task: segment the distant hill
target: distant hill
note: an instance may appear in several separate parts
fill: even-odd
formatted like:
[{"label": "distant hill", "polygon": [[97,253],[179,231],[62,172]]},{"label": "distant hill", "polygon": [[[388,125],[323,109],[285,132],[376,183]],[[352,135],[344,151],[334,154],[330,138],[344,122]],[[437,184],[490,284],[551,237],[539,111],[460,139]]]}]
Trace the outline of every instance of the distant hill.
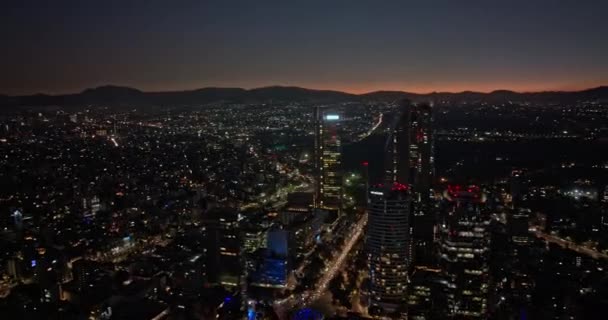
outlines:
[{"label": "distant hill", "polygon": [[391,102],[406,98],[416,101],[447,101],[455,103],[464,102],[486,102],[499,103],[528,101],[542,103],[565,103],[586,100],[595,100],[608,101],[608,86],[604,86],[585,90],[568,92],[564,91],[531,92],[523,93],[505,90],[498,90],[488,93],[466,91],[458,93],[442,92],[434,92],[426,94],[421,94],[398,91],[379,91],[356,95],[344,92],[327,90],[316,90],[296,87],[273,86],[247,90],[240,88],[216,88],[212,87],[193,90],[158,92],[145,92],[132,88],[109,85],[85,90],[80,93],[63,95],[49,95],[41,94],[25,96],[10,96],[0,95],[0,106],[7,107],[30,106],[63,106],[96,105],[119,106],[180,105],[184,106],[193,105],[200,105],[217,102],[246,103],[287,102],[295,101],[300,102],[315,102],[322,103],[356,101],[378,101]]},{"label": "distant hill", "polygon": [[376,91],[359,95],[359,97],[365,100],[389,101],[395,101],[400,100],[406,98],[413,100],[423,97],[424,95],[399,91]]}]

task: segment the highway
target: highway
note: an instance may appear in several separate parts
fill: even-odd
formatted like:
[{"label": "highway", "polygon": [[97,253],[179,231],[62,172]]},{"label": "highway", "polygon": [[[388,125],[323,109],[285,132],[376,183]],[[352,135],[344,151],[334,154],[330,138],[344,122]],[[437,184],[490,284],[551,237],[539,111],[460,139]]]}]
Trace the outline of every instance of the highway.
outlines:
[{"label": "highway", "polygon": [[127,258],[132,254],[136,253],[140,253],[155,246],[161,246],[165,247],[173,240],[169,239],[163,239],[163,235],[156,235],[149,238],[147,242],[143,243],[136,242],[131,245],[120,247],[116,252],[109,250],[101,254],[89,255],[84,256],[89,260],[96,261],[102,263],[119,263],[123,261]]},{"label": "highway", "polygon": [[317,247],[316,245],[308,251],[304,256],[302,262],[299,267],[295,269],[289,277],[287,283],[286,288],[289,290],[293,290],[297,284],[296,274],[297,275],[298,275],[302,273],[304,269],[308,264],[308,258],[316,251]]},{"label": "highway", "polygon": [[602,259],[600,258],[608,259],[608,254],[603,253],[596,250],[583,245],[579,245],[571,241],[549,234],[536,230],[533,233],[536,237],[541,238],[548,242],[557,244],[564,248],[589,256],[596,259]]},{"label": "highway", "polygon": [[380,114],[380,115],[377,122],[365,133],[359,136],[359,137],[358,141],[362,140],[373,134],[376,129],[378,129],[383,122],[383,114]]},{"label": "highway", "polygon": [[309,296],[308,303],[312,302],[322,296],[325,292],[329,283],[338,273],[342,268],[349,254],[353,247],[358,241],[362,235],[367,221],[367,213],[365,213],[361,219],[357,223],[354,227],[351,237],[350,236],[339,254],[331,264],[329,270],[325,271],[323,275],[318,281],[312,294]]},{"label": "highway", "polygon": [[150,320],[160,320],[164,319],[169,316],[170,312],[170,308],[169,307],[167,308]]},{"label": "highway", "polygon": [[290,310],[296,307],[303,307],[313,302],[323,296],[327,289],[329,283],[340,271],[348,257],[348,255],[354,246],[359,240],[363,234],[364,229],[368,218],[366,212],[353,227],[347,241],[340,250],[333,255],[333,260],[325,265],[330,266],[324,270],[322,275],[314,286],[314,289],[306,291],[298,295],[293,294],[282,300],[275,301],[274,307],[276,312],[279,316],[283,316]]}]

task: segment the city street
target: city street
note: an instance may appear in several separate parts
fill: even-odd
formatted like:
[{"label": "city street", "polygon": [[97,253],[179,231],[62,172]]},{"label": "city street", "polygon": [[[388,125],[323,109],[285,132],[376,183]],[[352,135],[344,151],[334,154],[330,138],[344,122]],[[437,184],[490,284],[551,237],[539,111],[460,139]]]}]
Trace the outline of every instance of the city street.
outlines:
[{"label": "city street", "polygon": [[282,300],[277,300],[274,305],[276,313],[280,316],[285,314],[288,310],[292,310],[296,306],[304,306],[313,302],[323,296],[327,289],[329,283],[343,267],[347,257],[352,248],[360,239],[363,234],[364,229],[367,222],[367,214],[364,214],[356,224],[352,227],[348,240],[340,250],[333,255],[333,261],[327,264],[329,267],[324,270],[322,275],[315,285],[313,290],[309,290],[297,295],[293,294]]},{"label": "city street", "polygon": [[583,245],[579,245],[571,241],[566,240],[556,236],[541,232],[537,230],[538,231],[532,232],[539,238],[541,238],[548,242],[556,244],[560,246],[591,257],[597,259],[603,258],[608,260],[608,255]]}]

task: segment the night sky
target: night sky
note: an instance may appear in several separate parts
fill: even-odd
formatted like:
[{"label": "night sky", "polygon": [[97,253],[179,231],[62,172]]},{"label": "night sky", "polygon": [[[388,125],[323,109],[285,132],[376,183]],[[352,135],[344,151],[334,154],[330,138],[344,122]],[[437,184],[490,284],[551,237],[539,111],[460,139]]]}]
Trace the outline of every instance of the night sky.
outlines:
[{"label": "night sky", "polygon": [[41,1],[13,0],[2,4],[0,26],[2,45],[0,57],[0,94],[57,93],[77,92],[86,88],[107,84],[125,85],[145,90],[176,90],[214,86],[247,88],[271,85],[293,85],[314,88],[362,92],[384,89],[416,92],[509,89],[523,91],[564,89],[571,90],[608,84],[608,1],[531,0],[503,1],[370,1],[286,1],[205,1],[107,0]]}]

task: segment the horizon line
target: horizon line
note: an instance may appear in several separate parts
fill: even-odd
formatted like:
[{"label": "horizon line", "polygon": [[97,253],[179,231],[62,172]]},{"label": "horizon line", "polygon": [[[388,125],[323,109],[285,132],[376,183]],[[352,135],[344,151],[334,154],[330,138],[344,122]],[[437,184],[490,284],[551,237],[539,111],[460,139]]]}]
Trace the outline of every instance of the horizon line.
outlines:
[{"label": "horizon line", "polygon": [[156,93],[185,92],[206,89],[240,89],[248,91],[269,88],[294,88],[318,91],[330,91],[344,93],[354,95],[363,95],[380,92],[395,92],[411,94],[426,95],[438,93],[458,94],[467,93],[473,93],[488,94],[499,91],[506,91],[521,94],[543,93],[556,92],[577,92],[595,89],[599,88],[608,87],[608,84],[604,84],[586,87],[582,87],[578,89],[552,89],[530,90],[494,89],[489,91],[468,89],[460,91],[456,90],[413,91],[393,89],[381,89],[369,91],[350,90],[346,89],[314,88],[304,86],[280,84],[275,84],[250,87],[228,86],[207,86],[178,89],[154,90],[143,90],[133,86],[113,84],[102,84],[104,85],[93,86],[84,88],[79,91],[63,92],[50,93],[42,92],[37,92],[26,94],[13,95],[0,93],[0,96],[11,97],[22,97],[42,95],[51,96],[73,95],[80,94],[88,90],[93,90],[106,87],[126,88],[136,90],[145,93]]}]

